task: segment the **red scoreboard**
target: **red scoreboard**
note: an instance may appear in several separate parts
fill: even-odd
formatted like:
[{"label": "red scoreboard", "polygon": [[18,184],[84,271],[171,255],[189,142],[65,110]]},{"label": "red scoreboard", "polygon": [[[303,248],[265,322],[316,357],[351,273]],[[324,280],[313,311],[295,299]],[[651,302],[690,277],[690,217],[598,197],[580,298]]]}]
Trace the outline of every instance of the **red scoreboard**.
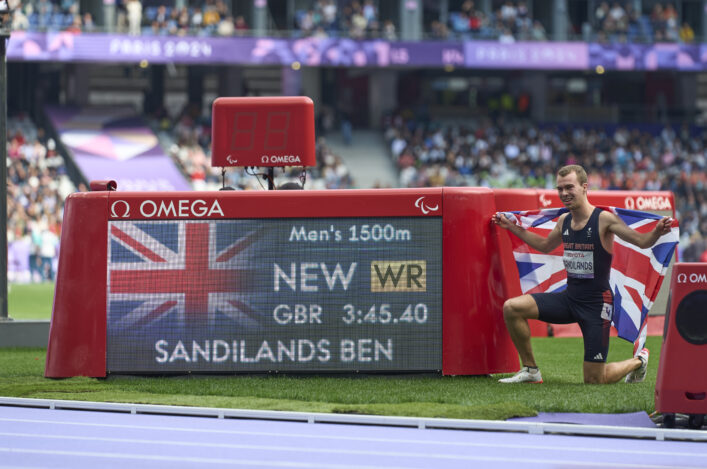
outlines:
[{"label": "red scoreboard", "polygon": [[502,304],[505,297],[496,229],[489,220],[495,211],[494,192],[484,188],[441,188],[427,189],[146,193],[109,190],[73,194],[67,198],[45,374],[49,377],[102,376],[113,373],[233,373],[279,371],[299,372],[420,371],[477,375],[518,370],[518,359],[503,322]]},{"label": "red scoreboard", "polygon": [[221,167],[235,166],[244,167],[315,166],[314,103],[309,97],[225,97],[216,99],[213,104],[212,143],[212,166]]}]

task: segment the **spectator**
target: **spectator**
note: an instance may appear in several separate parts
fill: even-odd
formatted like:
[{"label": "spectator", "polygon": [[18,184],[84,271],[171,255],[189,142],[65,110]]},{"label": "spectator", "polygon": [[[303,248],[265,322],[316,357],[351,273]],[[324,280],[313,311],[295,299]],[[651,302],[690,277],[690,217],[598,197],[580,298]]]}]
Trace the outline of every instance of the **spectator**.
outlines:
[{"label": "spectator", "polygon": [[140,0],[129,0],[126,4],[127,17],[128,25],[128,30],[129,34],[135,36],[140,35],[141,31],[142,15],[142,4]]},{"label": "spectator", "polygon": [[86,12],[83,16],[83,31],[88,32],[90,33],[95,31],[95,26],[92,15],[90,12]]},{"label": "spectator", "polygon": [[320,2],[321,16],[324,28],[330,30],[334,28],[336,24],[337,20],[337,12],[338,8],[334,0],[325,0],[322,2]]},{"label": "spectator", "polygon": [[238,15],[235,19],[234,27],[235,29],[236,34],[240,36],[245,35],[246,33],[249,29],[248,25],[242,15]]},{"label": "spectator", "polygon": [[382,33],[383,39],[393,41],[397,40],[397,34],[396,29],[394,23],[390,20],[386,20],[384,23]]},{"label": "spectator", "polygon": [[515,42],[515,39],[513,35],[510,30],[511,29],[506,28],[502,30],[502,31],[498,38],[499,42],[506,44],[511,44]]},{"label": "spectator", "polygon": [[540,21],[536,20],[533,23],[533,27],[530,35],[532,40],[539,41],[543,41],[547,40],[546,32],[543,26]]},{"label": "spectator", "polygon": [[73,15],[72,25],[68,27],[65,31],[74,34],[80,34],[82,31],[82,20],[80,15],[76,14],[77,15]]},{"label": "spectator", "polygon": [[27,16],[23,13],[22,9],[16,9],[13,13],[13,17],[11,26],[13,30],[28,30],[30,25]]},{"label": "spectator", "polygon": [[195,8],[191,18],[191,27],[198,30],[199,29],[203,26],[203,16],[201,8],[197,6]]},{"label": "spectator", "polygon": [[219,36],[231,36],[235,33],[234,20],[231,16],[227,16],[220,21],[217,28],[217,32]]},{"label": "spectator", "polygon": [[679,32],[679,38],[681,42],[686,43],[691,43],[694,41],[695,35],[694,31],[691,26],[687,22],[683,22],[683,24]]}]

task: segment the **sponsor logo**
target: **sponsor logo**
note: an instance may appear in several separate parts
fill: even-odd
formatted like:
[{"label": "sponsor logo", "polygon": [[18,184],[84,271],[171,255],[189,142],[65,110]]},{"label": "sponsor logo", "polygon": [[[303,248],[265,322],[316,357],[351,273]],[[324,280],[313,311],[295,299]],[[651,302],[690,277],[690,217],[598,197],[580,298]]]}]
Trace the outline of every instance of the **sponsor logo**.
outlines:
[{"label": "sponsor logo", "polygon": [[427,205],[424,201],[425,196],[421,196],[423,197],[418,198],[415,203],[415,207],[420,208],[423,214],[427,214],[431,212],[436,211],[439,209],[439,205],[435,205],[434,207]]},{"label": "sponsor logo", "polygon": [[707,273],[693,273],[689,274],[683,273],[679,273],[677,279],[677,283],[707,283]]},{"label": "sponsor logo", "polygon": [[[147,218],[193,218],[210,217],[214,215],[225,216],[217,200],[210,203],[200,199],[194,200],[186,200],[186,199],[166,201],[156,201],[148,199],[141,202],[139,206],[139,212],[142,217]],[[130,215],[130,206],[128,202],[124,200],[116,200],[111,206],[110,218],[128,218]]]},{"label": "sponsor logo", "polygon": [[229,164],[235,164],[239,161],[231,156],[233,155],[228,155],[226,159]]},{"label": "sponsor logo", "polygon": [[563,232],[564,237],[565,236],[569,236],[569,233],[567,229]]},{"label": "sponsor logo", "polygon": [[626,197],[624,203],[626,208],[632,210],[636,209],[641,210],[672,210],[672,206],[668,197],[660,196],[639,196],[637,197]]},{"label": "sponsor logo", "polygon": [[591,238],[592,234],[592,230],[591,227],[588,227],[587,234],[587,238]]},{"label": "sponsor logo", "polygon": [[[115,200],[111,206],[111,218],[121,218],[119,217],[125,218],[129,217],[130,213],[130,207],[127,201],[123,200]],[[124,207],[124,211],[122,215],[119,214]]]},{"label": "sponsor logo", "polygon": [[602,353],[598,353],[592,358],[595,360],[603,360],[603,356]]},{"label": "sponsor logo", "polygon": [[409,260],[405,261],[371,261],[371,292],[426,292],[426,261],[422,260]]},{"label": "sponsor logo", "polygon": [[275,155],[269,156],[264,154],[261,158],[261,163],[266,164],[270,163],[271,164],[286,164],[301,163],[301,158],[297,155]]}]

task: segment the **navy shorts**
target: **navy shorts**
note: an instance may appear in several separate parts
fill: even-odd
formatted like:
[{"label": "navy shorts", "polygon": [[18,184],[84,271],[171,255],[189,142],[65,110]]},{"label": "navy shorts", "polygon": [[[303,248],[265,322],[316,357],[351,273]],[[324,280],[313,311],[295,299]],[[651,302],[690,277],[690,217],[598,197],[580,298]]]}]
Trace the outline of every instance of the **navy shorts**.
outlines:
[{"label": "navy shorts", "polygon": [[606,362],[608,353],[611,320],[613,309],[611,290],[607,290],[598,300],[586,301],[579,301],[570,297],[565,290],[557,293],[539,293],[531,294],[537,304],[539,312],[539,319],[548,323],[561,324],[578,323],[582,332],[584,343],[584,362]]}]

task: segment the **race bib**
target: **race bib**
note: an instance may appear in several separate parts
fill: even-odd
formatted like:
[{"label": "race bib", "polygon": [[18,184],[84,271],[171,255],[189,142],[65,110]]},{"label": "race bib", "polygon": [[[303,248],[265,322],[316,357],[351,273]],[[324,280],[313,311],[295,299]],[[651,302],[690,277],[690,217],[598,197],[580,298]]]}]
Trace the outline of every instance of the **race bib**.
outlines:
[{"label": "race bib", "polygon": [[568,277],[588,279],[594,278],[594,266],[593,251],[581,251],[565,250],[563,256],[563,260]]}]

